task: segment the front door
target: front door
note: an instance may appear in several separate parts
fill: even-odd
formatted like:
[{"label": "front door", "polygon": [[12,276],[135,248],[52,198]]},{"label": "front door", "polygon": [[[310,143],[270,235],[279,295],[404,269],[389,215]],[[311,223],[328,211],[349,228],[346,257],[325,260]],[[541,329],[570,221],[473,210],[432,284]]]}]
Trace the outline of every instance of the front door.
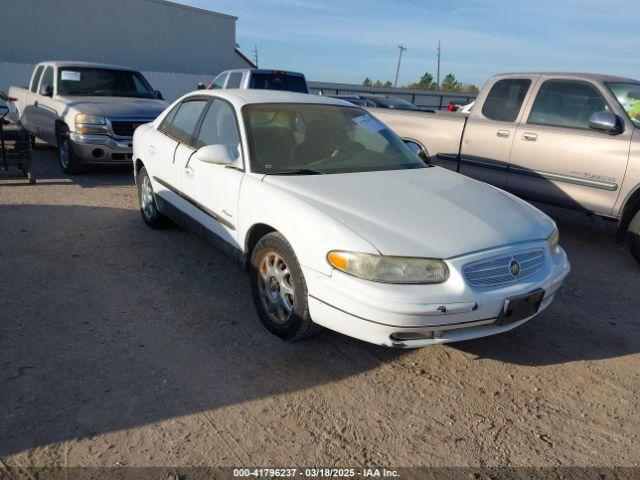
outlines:
[{"label": "front door", "polygon": [[473,111],[467,123],[464,133],[461,149],[460,173],[502,188],[506,186],[509,159],[516,129],[516,124],[523,104],[531,85],[532,80],[528,78],[511,78],[498,80],[491,88],[482,105],[481,111]]},{"label": "front door", "polygon": [[228,243],[236,247],[241,248],[237,241],[238,211],[238,201],[240,188],[244,173],[239,130],[233,107],[226,101],[216,98],[210,105],[204,116],[194,141],[194,148],[200,148],[207,145],[224,145],[236,162],[229,166],[205,163],[198,160],[193,156],[187,161],[182,169],[182,189],[196,208],[194,215],[201,224]]},{"label": "front door", "polygon": [[552,79],[542,82],[526,119],[518,127],[513,145],[507,189],[524,198],[607,215],[612,213],[627,166],[631,128],[616,136],[589,129],[589,120],[592,114],[601,111],[612,111],[612,107],[596,85],[586,81],[570,79]]}]

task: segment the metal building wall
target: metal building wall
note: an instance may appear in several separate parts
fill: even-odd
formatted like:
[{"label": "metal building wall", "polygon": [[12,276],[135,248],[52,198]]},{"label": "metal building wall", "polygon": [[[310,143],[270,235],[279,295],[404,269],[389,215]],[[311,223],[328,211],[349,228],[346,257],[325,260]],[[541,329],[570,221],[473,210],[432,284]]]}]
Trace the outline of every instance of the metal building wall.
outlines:
[{"label": "metal building wall", "polygon": [[3,22],[0,31],[0,62],[20,64],[32,64],[45,60],[82,60],[123,65],[146,71],[213,75],[224,69],[245,67],[246,63],[235,53],[235,17],[179,5],[162,0],[1,0]]}]

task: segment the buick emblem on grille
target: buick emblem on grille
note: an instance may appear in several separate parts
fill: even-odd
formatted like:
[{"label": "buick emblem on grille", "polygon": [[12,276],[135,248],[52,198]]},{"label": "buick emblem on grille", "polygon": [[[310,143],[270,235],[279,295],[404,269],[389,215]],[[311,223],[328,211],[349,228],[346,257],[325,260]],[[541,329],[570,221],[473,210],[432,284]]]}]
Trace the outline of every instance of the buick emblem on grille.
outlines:
[{"label": "buick emblem on grille", "polygon": [[514,277],[518,276],[520,272],[520,265],[517,261],[513,260],[510,264],[509,269],[510,274]]}]

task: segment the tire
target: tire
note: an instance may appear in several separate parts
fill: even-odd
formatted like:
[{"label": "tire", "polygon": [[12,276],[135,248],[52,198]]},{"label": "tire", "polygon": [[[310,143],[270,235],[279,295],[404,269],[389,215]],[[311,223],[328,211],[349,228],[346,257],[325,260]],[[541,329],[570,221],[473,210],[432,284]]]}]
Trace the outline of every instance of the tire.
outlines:
[{"label": "tire", "polygon": [[151,181],[145,167],[142,167],[137,176],[137,185],[140,213],[145,224],[151,228],[156,229],[163,228],[167,223],[167,219],[158,209]]},{"label": "tire", "polygon": [[256,310],[263,325],[273,334],[283,339],[290,340],[299,340],[310,336],[318,332],[322,328],[313,322],[310,315],[308,305],[308,292],[301,268],[290,245],[280,233],[275,232],[266,235],[259,240],[252,253],[250,264],[250,278],[253,298]]},{"label": "tire", "polygon": [[640,263],[640,210],[635,213],[635,214],[630,223],[627,232],[627,241],[631,254],[639,265]]},{"label": "tire", "polygon": [[71,143],[69,139],[68,132],[61,132],[58,137],[58,159],[60,166],[64,173],[71,175],[79,173],[80,169],[80,162],[73,152]]}]

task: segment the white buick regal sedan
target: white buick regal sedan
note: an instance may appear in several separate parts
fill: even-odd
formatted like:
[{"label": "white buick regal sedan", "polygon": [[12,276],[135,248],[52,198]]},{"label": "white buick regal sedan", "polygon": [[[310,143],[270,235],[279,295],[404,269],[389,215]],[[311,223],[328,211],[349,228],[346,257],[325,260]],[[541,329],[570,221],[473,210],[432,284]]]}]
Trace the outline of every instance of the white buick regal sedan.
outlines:
[{"label": "white buick regal sedan", "polygon": [[152,122],[135,130],[133,158],[142,218],[152,229],[162,226],[168,219],[190,228],[239,260],[249,270],[253,297],[259,318],[268,330],[284,339],[301,339],[317,331],[320,326],[375,344],[408,348],[481,337],[507,331],[526,322],[549,305],[570,268],[553,221],[532,206],[500,190],[441,168],[427,165],[389,129],[364,110],[347,102],[319,96],[259,90],[217,90],[193,92],[182,97]]}]

